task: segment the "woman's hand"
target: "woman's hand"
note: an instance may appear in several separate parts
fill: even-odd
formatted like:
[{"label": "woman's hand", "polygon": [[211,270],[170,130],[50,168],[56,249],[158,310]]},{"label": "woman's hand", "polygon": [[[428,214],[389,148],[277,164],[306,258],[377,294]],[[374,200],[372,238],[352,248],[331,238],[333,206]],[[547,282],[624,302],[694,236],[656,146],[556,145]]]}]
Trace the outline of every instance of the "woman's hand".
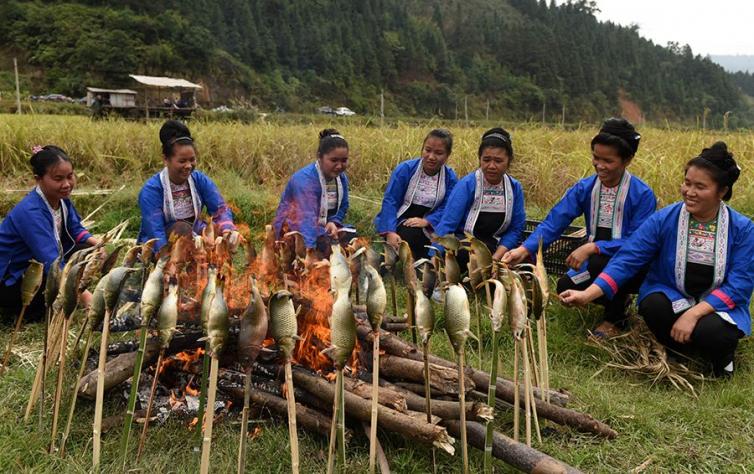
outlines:
[{"label": "woman's hand", "polygon": [[692,333],[699,319],[689,310],[679,317],[673,325],[670,334],[673,339],[677,342],[683,344],[690,342]]},{"label": "woman's hand", "polygon": [[424,228],[430,225],[426,219],[417,217],[413,217],[405,220],[403,223],[404,226],[409,227]]},{"label": "woman's hand", "polygon": [[583,306],[595,300],[604,294],[601,288],[595,284],[591,284],[588,288],[582,291],[576,290],[566,290],[559,295],[561,303],[567,306]]},{"label": "woman's hand", "polygon": [[501,260],[504,256],[504,255],[508,253],[508,249],[504,246],[503,247],[502,245],[497,247],[496,251],[493,253],[492,258],[494,260]]},{"label": "woman's hand", "polygon": [[516,265],[520,263],[530,255],[528,251],[524,246],[519,246],[519,247],[509,251],[505,252],[502,256],[502,262],[507,265],[512,266]]},{"label": "woman's hand", "polygon": [[386,242],[390,245],[396,249],[398,249],[399,246],[402,239],[401,238],[397,233],[393,232],[388,232],[386,235]]},{"label": "woman's hand", "polygon": [[333,222],[328,222],[325,226],[325,232],[333,239],[338,240],[339,236],[338,234],[339,230],[339,227]]},{"label": "woman's hand", "polygon": [[229,248],[231,252],[235,251],[241,239],[241,236],[238,231],[234,230],[228,230],[223,231],[222,235],[224,239],[228,242]]},{"label": "woman's hand", "polygon": [[592,255],[598,252],[596,244],[589,242],[574,250],[566,259],[566,264],[571,268],[575,270],[580,269],[584,262]]}]

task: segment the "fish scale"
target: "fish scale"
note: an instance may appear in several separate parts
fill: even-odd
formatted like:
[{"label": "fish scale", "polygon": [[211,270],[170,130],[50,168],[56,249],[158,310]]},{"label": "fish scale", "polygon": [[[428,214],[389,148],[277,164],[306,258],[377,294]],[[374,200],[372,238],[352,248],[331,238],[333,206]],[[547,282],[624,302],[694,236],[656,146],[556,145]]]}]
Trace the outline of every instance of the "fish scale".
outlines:
[{"label": "fish scale", "polygon": [[268,325],[268,319],[267,310],[254,280],[252,278],[251,283],[251,295],[249,304],[240,319],[238,342],[239,361],[246,366],[256,359],[261,349],[263,341],[266,336]]},{"label": "fish scale", "polygon": [[269,325],[270,333],[288,359],[292,355],[295,345],[295,340],[297,337],[297,321],[291,293],[284,290],[275,293],[270,297],[269,306]]},{"label": "fish scale", "polygon": [[162,347],[163,349],[168,347],[175,331],[177,322],[178,312],[178,285],[176,280],[172,280],[169,284],[167,295],[164,297],[158,313],[158,321],[157,325]]},{"label": "fish scale", "polygon": [[324,351],[334,362],[337,367],[341,368],[345,365],[354,349],[356,336],[356,326],[351,304],[346,291],[336,291],[336,297],[333,304],[331,322],[331,346]]},{"label": "fish scale", "polygon": [[224,296],[224,286],[225,282],[223,278],[220,278],[213,298],[212,298],[208,316],[208,330],[207,335],[210,349],[213,355],[220,354],[224,348],[228,333],[229,321],[228,317],[229,313],[227,305]]},{"label": "fish scale", "polygon": [[445,329],[447,333],[454,350],[458,353],[463,347],[467,338],[470,334],[470,311],[468,299],[465,289],[460,285],[451,285],[446,292],[445,301]]},{"label": "fish scale", "polygon": [[378,330],[384,316],[387,303],[387,293],[378,271],[373,266],[366,264],[362,269],[366,276],[367,282],[367,287],[366,308],[368,317],[373,330]]}]

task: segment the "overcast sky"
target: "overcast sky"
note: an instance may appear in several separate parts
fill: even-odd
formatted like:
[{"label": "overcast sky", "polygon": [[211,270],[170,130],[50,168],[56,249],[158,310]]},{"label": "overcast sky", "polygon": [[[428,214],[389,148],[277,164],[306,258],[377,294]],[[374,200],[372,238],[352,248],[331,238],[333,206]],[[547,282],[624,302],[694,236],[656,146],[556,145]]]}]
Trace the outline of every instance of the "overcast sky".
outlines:
[{"label": "overcast sky", "polygon": [[[754,0],[597,0],[597,6],[601,11],[596,15],[600,20],[609,21],[623,25],[637,24],[641,35],[663,46],[670,41],[675,41],[681,44],[689,44],[695,54],[743,54],[754,55]],[[566,2],[562,0],[557,3]]]}]

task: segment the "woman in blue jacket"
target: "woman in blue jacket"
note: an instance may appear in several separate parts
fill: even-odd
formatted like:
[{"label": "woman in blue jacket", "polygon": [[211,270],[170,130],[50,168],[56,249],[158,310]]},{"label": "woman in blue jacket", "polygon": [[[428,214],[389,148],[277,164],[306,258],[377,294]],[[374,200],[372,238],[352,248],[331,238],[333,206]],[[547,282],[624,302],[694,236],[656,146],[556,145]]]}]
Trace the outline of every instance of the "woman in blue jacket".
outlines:
[{"label": "woman in blue jacket", "polygon": [[273,224],[275,234],[279,240],[286,231],[297,231],[302,234],[306,248],[317,248],[327,254],[329,250],[329,239],[337,240],[349,206],[348,194],[349,190],[348,180],[345,174],[348,165],[349,149],[348,144],[344,137],[335,129],[327,129],[320,132],[317,154],[317,160],[294,173],[288,182],[282,194]]},{"label": "woman in blue jacket", "polygon": [[[71,160],[63,150],[52,145],[35,147],[30,161],[33,170],[36,186],[10,212],[0,224],[0,305],[9,311],[17,312],[21,306],[21,285],[23,274],[32,258],[44,264],[46,274],[56,258],[62,254],[61,267],[77,247],[95,245],[99,242],[81,225],[80,218],[70,199],[76,180]],[[43,291],[39,290],[27,311],[26,316],[27,320],[39,320],[45,314]]]},{"label": "woman in blue jacket", "polygon": [[405,161],[399,164],[392,173],[383,197],[381,210],[374,221],[377,232],[385,237],[388,243],[397,249],[402,240],[407,241],[415,259],[427,257],[430,233],[439,222],[443,214],[447,199],[457,182],[456,174],[446,163],[452,151],[453,139],[451,133],[444,129],[433,129],[425,138],[422,147],[421,157]]},{"label": "woman in blue jacket", "polygon": [[195,143],[187,126],[177,120],[169,120],[163,124],[159,133],[165,167],[158,173],[149,178],[140,191],[138,199],[142,217],[141,226],[136,242],[141,243],[156,237],[155,252],[168,243],[168,234],[176,222],[182,221],[190,225],[196,235],[207,225],[200,217],[203,208],[205,207],[222,234],[233,244],[237,243],[238,238],[231,211],[223,199],[215,183],[208,177],[195,169],[197,158]]},{"label": "woman in blue jacket", "polygon": [[[578,216],[584,215],[588,232],[588,242],[574,251],[567,257],[566,262],[571,269],[558,282],[558,293],[570,289],[584,289],[589,286],[630,235],[656,211],[656,198],[651,188],[626,170],[638,149],[640,138],[633,125],[624,119],[613,118],[604,122],[599,132],[591,141],[592,161],[596,173],[579,181],[568,190],[543,221],[522,245],[506,254],[502,260],[510,266],[535,255],[541,238],[545,249],[559,238],[568,225]],[[592,332],[599,337],[608,337],[616,334],[625,323],[629,294],[637,292],[643,276],[642,272],[638,272],[636,277],[625,285],[617,296],[611,300],[602,299],[597,301],[605,307],[604,319]]]},{"label": "woman in blue jacket", "polygon": [[[465,233],[470,233],[485,243],[493,254],[493,258],[500,259],[505,252],[519,244],[525,223],[524,197],[521,184],[507,173],[514,156],[510,134],[502,128],[494,128],[484,133],[478,150],[479,168],[461,179],[454,188],[448,199],[442,218],[435,228],[435,233],[440,236],[452,233],[462,238]],[[466,263],[463,252],[458,258],[463,271]]]},{"label": "woman in blue jacket", "polygon": [[724,204],[732,196],[732,187],[741,172],[724,142],[718,142],[687,163],[681,191],[683,200],[660,210],[639,227],[591,285],[583,291],[568,290],[559,295],[564,303],[582,305],[602,296],[613,298],[622,286],[645,265],[649,264],[649,270],[639,292],[639,313],[660,342],[677,351],[695,350],[711,362],[714,374],[718,376],[732,375],[734,354],[740,337],[751,334],[750,300],[754,284],[754,222]]}]

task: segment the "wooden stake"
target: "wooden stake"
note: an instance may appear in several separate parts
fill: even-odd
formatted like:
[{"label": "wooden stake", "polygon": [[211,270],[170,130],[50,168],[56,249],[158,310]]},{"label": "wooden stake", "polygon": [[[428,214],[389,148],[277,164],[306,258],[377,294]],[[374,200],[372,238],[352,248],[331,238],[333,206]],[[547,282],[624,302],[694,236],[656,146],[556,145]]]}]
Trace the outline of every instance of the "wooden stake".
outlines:
[{"label": "wooden stake", "polygon": [[94,332],[92,328],[88,327],[84,350],[82,356],[78,373],[74,383],[67,420],[60,446],[60,456],[65,457],[65,448],[72,424],[72,420],[75,409],[78,396],[78,390],[80,381],[83,376],[84,371],[86,367],[86,361],[88,357]]},{"label": "wooden stake", "polygon": [[143,359],[146,348],[148,333],[149,333],[148,326],[149,322],[144,318],[141,324],[141,331],[139,343],[133,375],[131,381],[131,387],[124,424],[124,429],[121,438],[120,451],[120,455],[122,459],[122,467],[125,472],[128,457],[127,456],[135,408],[143,362]]},{"label": "wooden stake", "polygon": [[520,424],[519,416],[520,404],[520,394],[519,371],[519,340],[514,337],[514,356],[513,377],[513,381],[515,389],[514,396],[514,409],[513,413],[514,419],[514,434],[513,438],[515,442],[519,440]]},{"label": "wooden stake", "polygon": [[207,411],[206,409],[207,420],[203,438],[200,471],[201,474],[207,474],[209,471],[209,459],[211,447],[212,432],[214,419],[214,409],[217,387],[217,382],[219,367],[219,361],[217,356],[213,354],[211,358],[211,362],[209,388],[207,400]]},{"label": "wooden stake", "polygon": [[[486,422],[486,431],[484,453],[484,460],[483,471],[488,474],[492,474],[492,450],[494,431],[492,420]],[[496,380],[499,362],[498,355],[498,334],[492,331],[492,360],[491,365],[490,380]],[[491,382],[488,386],[488,398],[487,402],[489,406],[494,407],[496,400],[496,384]]]},{"label": "wooden stake", "polygon": [[378,413],[379,381],[379,330],[376,330],[373,339],[372,375],[372,389],[371,412],[369,440],[370,438],[369,457],[369,473],[374,474],[376,471],[377,433]]},{"label": "wooden stake", "polygon": [[344,375],[342,368],[338,373],[338,383],[340,395],[339,399],[340,405],[338,411],[337,429],[338,447],[338,451],[341,470],[345,469],[346,460],[345,439],[345,410]]},{"label": "wooden stake", "polygon": [[69,322],[69,318],[64,318],[62,336],[60,339],[60,357],[57,378],[56,390],[55,391],[53,409],[53,418],[49,450],[49,453],[53,453],[55,449],[55,444],[57,436],[57,429],[60,405],[63,388],[63,380],[65,372],[66,352],[67,335]]},{"label": "wooden stake", "polygon": [[14,329],[12,333],[5,353],[3,358],[2,367],[0,367],[0,376],[6,372],[8,364],[14,343],[18,332],[22,323],[24,315],[29,305],[24,305],[21,310],[14,325]]},{"label": "wooden stake", "polygon": [[109,337],[110,323],[110,311],[106,309],[103,323],[103,327],[101,336],[98,366],[97,389],[96,393],[95,412],[93,426],[93,472],[99,472],[100,468],[101,436],[101,428],[103,411],[104,393],[105,367],[107,355],[107,342]]},{"label": "wooden stake", "polygon": [[[332,418],[328,451],[328,457],[327,474],[333,474],[334,470],[336,448],[337,426],[338,414],[340,403],[340,398],[342,394],[338,389],[337,378],[336,380],[336,388],[333,400],[333,414]],[[338,370],[337,377],[340,377],[342,371]]]},{"label": "wooden stake", "polygon": [[289,434],[291,451],[292,469],[292,474],[298,474],[300,461],[299,460],[299,451],[296,420],[296,410],[294,390],[291,366],[291,361],[287,359],[285,366],[286,394],[286,398],[288,402],[288,416]]},{"label": "wooden stake", "polygon": [[[426,407],[426,412],[427,422],[431,424],[432,422],[431,393],[429,367],[429,340],[423,346],[424,372],[424,383]],[[432,472],[433,474],[437,472],[436,459],[436,453],[434,445],[431,450]]]},{"label": "wooden stake", "polygon": [[209,377],[210,362],[209,349],[209,341],[206,341],[204,349],[202,375],[200,386],[199,403],[199,407],[197,413],[197,423],[198,428],[197,433],[197,442],[201,446],[204,427],[205,409]]},{"label": "wooden stake", "polygon": [[463,461],[463,470],[464,474],[468,474],[469,472],[468,449],[466,427],[465,389],[464,372],[464,350],[462,347],[458,353],[459,398],[460,406],[461,440]]},{"label": "wooden stake", "polygon": [[[523,373],[525,392],[524,400],[525,404],[525,428],[526,442],[527,446],[531,447],[531,400],[529,396],[531,389],[531,383],[529,362],[528,349],[528,336],[524,335],[521,348],[522,348],[522,352],[521,356],[524,364]],[[523,330],[528,332],[528,327]]]},{"label": "wooden stake", "polygon": [[162,348],[159,354],[151,387],[145,415],[144,423],[140,437],[137,453],[136,461],[138,462],[141,456],[146,440],[153,401],[158,381],[160,371],[163,359],[166,349]]},{"label": "wooden stake", "polygon": [[22,111],[20,97],[20,87],[18,69],[17,58],[14,57],[13,62],[14,66],[15,78],[16,92],[16,96],[17,114],[22,114]]},{"label": "wooden stake", "polygon": [[245,372],[244,389],[244,405],[242,413],[241,429],[237,468],[237,474],[243,474],[245,470],[246,446],[248,434],[248,424],[250,404],[251,377],[252,371],[251,367],[248,367]]}]

